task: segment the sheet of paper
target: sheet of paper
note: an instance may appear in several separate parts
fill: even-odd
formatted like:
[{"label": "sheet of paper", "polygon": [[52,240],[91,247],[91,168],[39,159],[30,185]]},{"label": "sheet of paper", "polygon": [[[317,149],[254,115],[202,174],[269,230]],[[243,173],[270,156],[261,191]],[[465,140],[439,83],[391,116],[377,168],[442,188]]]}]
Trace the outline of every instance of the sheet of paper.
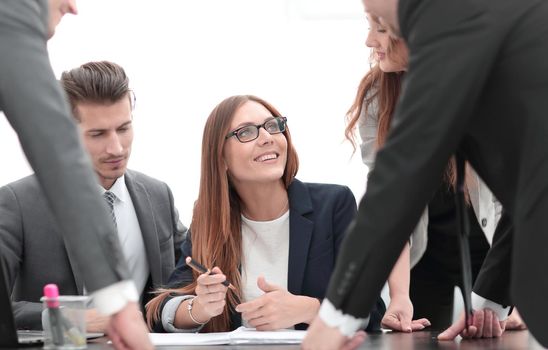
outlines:
[{"label": "sheet of paper", "polygon": [[306,331],[289,330],[267,331],[258,331],[253,328],[241,327],[230,333],[231,340],[230,344],[300,344],[305,337]]},{"label": "sheet of paper", "polygon": [[305,331],[286,330],[272,331],[258,331],[254,329],[241,327],[231,332],[205,333],[150,333],[149,336],[153,345],[158,346],[196,345],[210,345],[233,344],[298,344],[302,342],[306,333]]}]

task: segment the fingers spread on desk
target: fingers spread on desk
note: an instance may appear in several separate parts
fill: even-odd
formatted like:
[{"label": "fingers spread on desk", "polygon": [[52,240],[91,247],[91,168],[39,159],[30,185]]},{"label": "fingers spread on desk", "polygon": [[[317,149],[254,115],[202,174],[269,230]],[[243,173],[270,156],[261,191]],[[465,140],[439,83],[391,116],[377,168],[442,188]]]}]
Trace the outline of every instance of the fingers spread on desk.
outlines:
[{"label": "fingers spread on desk", "polygon": [[397,316],[393,314],[385,314],[381,322],[382,327],[386,329],[389,329],[399,331],[401,330],[401,323]]},{"label": "fingers spread on desk", "polygon": [[464,319],[464,314],[461,314],[459,320],[454,323],[448,328],[443,332],[438,335],[438,340],[452,340],[463,331],[464,327],[465,320]]},{"label": "fingers spread on desk", "polygon": [[485,310],[478,310],[473,312],[473,325],[477,328],[477,332],[474,334],[472,334],[471,330],[469,330],[468,335],[468,337],[472,337],[481,338],[483,335],[483,331],[485,319]]},{"label": "fingers spread on desk", "polygon": [[484,315],[484,324],[482,337],[485,338],[489,338],[493,337],[493,312],[490,310],[485,310]]},{"label": "fingers spread on desk", "polygon": [[431,324],[429,320],[425,318],[420,318],[422,319],[414,320],[412,321],[411,326],[412,330],[415,331],[422,330],[425,328],[430,326]]},{"label": "fingers spread on desk", "polygon": [[402,315],[400,315],[401,329],[402,333],[403,332],[409,333],[412,332],[412,320],[409,318]]}]

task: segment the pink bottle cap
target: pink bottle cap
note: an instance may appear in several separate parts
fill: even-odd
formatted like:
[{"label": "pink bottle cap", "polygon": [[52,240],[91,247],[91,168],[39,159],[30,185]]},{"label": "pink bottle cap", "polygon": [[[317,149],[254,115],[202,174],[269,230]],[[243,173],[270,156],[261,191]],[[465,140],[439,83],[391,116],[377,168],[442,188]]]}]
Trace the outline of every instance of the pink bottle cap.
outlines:
[{"label": "pink bottle cap", "polygon": [[46,302],[48,307],[59,307],[59,299],[58,301],[59,293],[58,286],[55,284],[48,284],[43,288],[44,294],[44,295],[47,299]]}]

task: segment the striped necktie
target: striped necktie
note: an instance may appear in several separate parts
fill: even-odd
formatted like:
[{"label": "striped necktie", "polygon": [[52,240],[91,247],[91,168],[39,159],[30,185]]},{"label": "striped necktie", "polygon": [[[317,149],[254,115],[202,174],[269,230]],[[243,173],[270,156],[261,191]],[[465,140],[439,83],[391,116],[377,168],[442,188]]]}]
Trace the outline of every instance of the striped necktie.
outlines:
[{"label": "striped necktie", "polygon": [[117,228],[116,215],[115,217],[114,206],[114,202],[116,198],[116,195],[110,191],[105,191],[103,194],[103,196],[108,205],[115,228]]}]

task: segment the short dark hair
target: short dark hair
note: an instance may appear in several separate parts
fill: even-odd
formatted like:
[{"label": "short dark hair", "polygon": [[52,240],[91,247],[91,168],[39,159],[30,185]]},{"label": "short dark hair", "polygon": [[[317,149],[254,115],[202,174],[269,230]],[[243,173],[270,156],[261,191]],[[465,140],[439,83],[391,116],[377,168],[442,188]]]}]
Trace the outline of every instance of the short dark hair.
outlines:
[{"label": "short dark hair", "polygon": [[90,103],[109,104],[117,102],[126,97],[130,99],[130,103],[133,108],[132,95],[129,86],[129,79],[121,66],[115,63],[107,61],[101,61],[97,62],[89,62],[71,70],[62,73],[60,81],[68,97],[74,117],[80,121],[77,111],[77,103]]}]

